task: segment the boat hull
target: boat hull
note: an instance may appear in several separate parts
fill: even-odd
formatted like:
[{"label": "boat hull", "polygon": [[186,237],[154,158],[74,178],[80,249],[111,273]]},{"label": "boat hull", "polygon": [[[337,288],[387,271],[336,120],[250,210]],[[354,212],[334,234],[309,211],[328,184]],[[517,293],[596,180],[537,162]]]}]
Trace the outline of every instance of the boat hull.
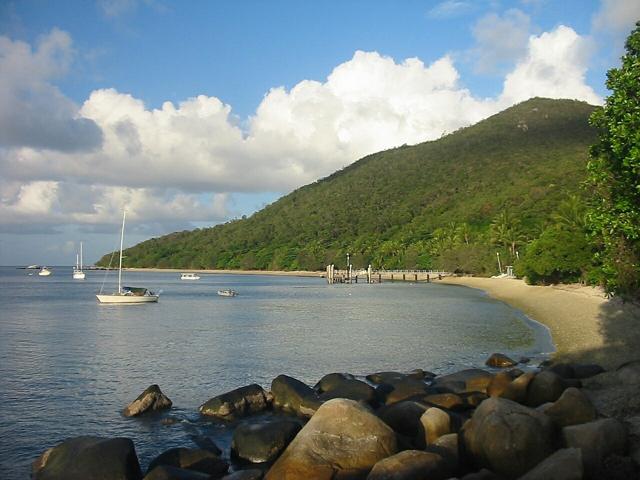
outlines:
[{"label": "boat hull", "polygon": [[110,304],[134,304],[153,303],[158,301],[159,295],[150,295],[138,296],[134,295],[102,294],[97,294],[96,296],[98,301],[101,303]]},{"label": "boat hull", "polygon": [[85,279],[86,276],[84,272],[78,271],[73,273],[73,279]]}]

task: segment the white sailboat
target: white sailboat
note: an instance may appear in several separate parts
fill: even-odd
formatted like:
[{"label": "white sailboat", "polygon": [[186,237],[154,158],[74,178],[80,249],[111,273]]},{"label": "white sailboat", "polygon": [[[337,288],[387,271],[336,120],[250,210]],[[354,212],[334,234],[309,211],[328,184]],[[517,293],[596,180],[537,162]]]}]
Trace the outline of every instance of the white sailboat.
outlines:
[{"label": "white sailboat", "polygon": [[76,258],[76,265],[73,271],[73,279],[85,279],[85,274],[83,271],[83,262],[82,247],[83,245],[81,241],[80,244],[80,252],[79,257],[77,253]]},{"label": "white sailboat", "polygon": [[50,270],[45,266],[44,265],[38,273],[39,276],[50,276],[52,273],[52,271]]},{"label": "white sailboat", "polygon": [[126,211],[123,214],[120,244],[119,266],[118,273],[118,291],[111,294],[102,294],[102,289],[96,296],[100,303],[119,304],[136,304],[157,302],[160,296],[152,292],[145,288],[139,287],[122,287],[122,257]]}]

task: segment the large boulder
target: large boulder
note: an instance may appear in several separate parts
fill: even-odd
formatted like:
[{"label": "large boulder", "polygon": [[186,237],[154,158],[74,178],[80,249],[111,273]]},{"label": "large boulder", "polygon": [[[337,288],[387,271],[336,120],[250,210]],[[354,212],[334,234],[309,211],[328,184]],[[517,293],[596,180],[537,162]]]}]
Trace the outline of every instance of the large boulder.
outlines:
[{"label": "large boulder", "polygon": [[195,471],[183,469],[177,467],[166,465],[160,465],[156,467],[145,476],[143,480],[210,480],[211,476],[207,474]]},{"label": "large boulder", "polygon": [[506,399],[514,401],[518,403],[526,403],[528,389],[530,384],[536,375],[534,372],[526,372],[516,378],[506,386],[499,396]]},{"label": "large boulder", "polygon": [[624,363],[618,369],[600,374],[584,380],[584,391],[593,403],[600,414],[618,418],[631,417],[640,415],[640,375],[640,360]]},{"label": "large boulder", "polygon": [[199,410],[202,415],[209,416],[224,420],[233,420],[251,414],[261,412],[269,407],[269,399],[267,394],[262,387],[256,384],[241,387],[212,398],[199,407]]},{"label": "large boulder", "polygon": [[423,381],[408,377],[379,385],[388,389],[384,399],[384,404],[389,405],[412,398],[423,396],[429,393],[429,388]]},{"label": "large boulder", "polygon": [[351,475],[355,478],[364,477],[377,461],[397,453],[396,436],[392,429],[373,414],[369,409],[355,401],[344,399],[333,399],[324,403],[302,429],[280,457],[267,473],[266,480],[306,480],[312,478],[316,480],[329,480],[344,475]]},{"label": "large boulder", "polygon": [[434,378],[435,374],[419,369],[417,369],[409,373],[405,373],[390,371],[379,372],[367,375],[366,379],[375,384],[392,384],[399,381],[403,381],[407,379],[422,380]]},{"label": "large boulder", "polygon": [[127,438],[115,438],[111,439],[87,436],[82,436],[69,439],[54,447],[47,450],[33,463],[32,478],[36,480],[84,480],[95,478],[106,480],[140,480],[142,475],[133,442]]},{"label": "large boulder", "polygon": [[469,405],[461,395],[452,393],[441,393],[437,394],[432,394],[424,396],[422,399],[423,402],[439,407],[448,409],[457,410],[467,409]]},{"label": "large boulder", "polygon": [[595,408],[592,403],[588,398],[581,390],[572,387],[566,389],[557,401],[543,411],[545,414],[552,418],[555,423],[561,427],[590,422],[596,419],[597,413]]},{"label": "large boulder", "polygon": [[172,407],[172,401],[162,393],[159,386],[154,384],[145,389],[137,398],[124,409],[123,414],[127,417],[136,416],[149,411],[154,411],[168,409]]},{"label": "large boulder", "polygon": [[443,480],[450,477],[451,472],[447,464],[439,454],[429,452],[414,450],[406,450],[384,459],[376,463],[369,474],[366,478],[368,480]]},{"label": "large boulder", "polygon": [[273,397],[273,403],[274,407],[287,411],[295,413],[303,417],[311,417],[316,411],[322,403],[313,389],[304,383],[292,377],[285,375],[280,375],[272,381],[271,390]]},{"label": "large boulder", "polygon": [[529,470],[553,452],[553,422],[544,414],[512,401],[500,398],[489,398],[478,407],[471,418],[463,427],[461,431],[464,455],[474,464],[479,467],[486,467],[500,475],[509,478],[516,478]]},{"label": "large boulder", "polygon": [[485,365],[490,367],[497,368],[506,368],[515,366],[518,363],[506,355],[501,353],[494,353],[486,360]]},{"label": "large boulder", "polygon": [[242,424],[237,427],[232,435],[231,452],[232,456],[244,460],[254,463],[258,463],[271,462],[277,458],[300,430],[301,426],[299,422],[287,419],[282,419],[263,423]]},{"label": "large boulder", "polygon": [[486,390],[493,377],[493,374],[484,370],[475,368],[464,370],[451,374],[435,378],[433,385],[438,388],[442,389],[443,392],[459,393],[476,391],[486,393]]},{"label": "large boulder", "polygon": [[560,376],[553,372],[546,370],[539,373],[530,381],[527,392],[526,404],[532,407],[536,407],[545,403],[554,402],[561,396],[566,387],[565,383]]},{"label": "large boulder", "polygon": [[208,450],[184,448],[180,447],[167,450],[150,462],[147,473],[151,473],[156,467],[164,465],[204,473],[209,475],[214,478],[221,478],[228,470],[229,465],[222,459]]},{"label": "large boulder", "polygon": [[[420,419],[424,412],[430,408],[429,406],[420,402],[410,401],[403,401],[383,407],[376,412],[377,416],[397,433],[405,437],[410,444],[420,437],[425,437],[421,424]],[[415,445],[420,447],[424,446],[424,441],[420,438],[420,442]]]},{"label": "large boulder", "polygon": [[354,379],[346,379],[333,388],[320,394],[318,399],[323,402],[335,398],[344,398],[353,400],[372,405],[377,404],[377,399],[375,389],[364,382]]},{"label": "large boulder", "polygon": [[582,455],[585,472],[591,473],[601,471],[605,459],[611,455],[625,455],[628,447],[628,433],[624,424],[614,418],[606,418],[583,424],[564,427],[561,434],[563,443],[567,448],[578,448],[582,450]]},{"label": "large boulder", "polygon": [[583,480],[583,474],[582,454],[580,449],[574,448],[568,448],[559,450],[541,462],[535,467],[518,480]]},{"label": "large boulder", "polygon": [[320,381],[313,388],[319,393],[327,392],[332,390],[340,386],[344,381],[356,379],[353,375],[346,373],[331,373],[322,377]]},{"label": "large boulder", "polygon": [[452,433],[455,428],[450,417],[449,413],[437,407],[433,407],[426,410],[420,418],[420,422],[424,431],[424,435],[425,445],[433,444],[437,439],[446,434]]}]

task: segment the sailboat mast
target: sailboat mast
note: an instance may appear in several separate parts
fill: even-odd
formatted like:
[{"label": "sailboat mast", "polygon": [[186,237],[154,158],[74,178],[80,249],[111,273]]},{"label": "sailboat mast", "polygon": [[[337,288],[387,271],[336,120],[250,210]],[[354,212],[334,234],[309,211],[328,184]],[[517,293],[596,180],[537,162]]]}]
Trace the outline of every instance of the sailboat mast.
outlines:
[{"label": "sailboat mast", "polygon": [[82,246],[83,246],[81,241],[80,244],[80,270],[84,269],[83,268],[83,259]]},{"label": "sailboat mast", "polygon": [[118,284],[118,293],[121,294],[122,292],[121,280],[122,272],[122,259],[124,232],[125,225],[126,211],[123,211],[123,218],[121,234],[120,249],[119,263]]}]

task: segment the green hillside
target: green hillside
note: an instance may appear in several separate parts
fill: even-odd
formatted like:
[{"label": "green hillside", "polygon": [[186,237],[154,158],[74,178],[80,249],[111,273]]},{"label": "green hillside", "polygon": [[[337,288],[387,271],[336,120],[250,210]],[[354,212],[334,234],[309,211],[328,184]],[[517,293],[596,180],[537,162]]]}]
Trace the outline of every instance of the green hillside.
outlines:
[{"label": "green hillside", "polygon": [[[127,250],[126,266],[191,268],[312,270],[321,269],[328,263],[344,266],[347,251],[356,267],[372,264],[376,268],[443,268],[489,274],[494,269],[495,251],[502,251],[506,262],[519,254],[528,241],[538,237],[548,223],[572,209],[581,209],[581,183],[584,179],[589,146],[596,141],[596,132],[587,124],[594,107],[582,102],[536,98],[512,107],[473,126],[459,130],[441,139],[413,146],[405,146],[370,155],[324,179],[298,189],[249,217],[210,228],[175,233],[143,242]],[[102,264],[109,262],[110,253],[101,260]]]}]

